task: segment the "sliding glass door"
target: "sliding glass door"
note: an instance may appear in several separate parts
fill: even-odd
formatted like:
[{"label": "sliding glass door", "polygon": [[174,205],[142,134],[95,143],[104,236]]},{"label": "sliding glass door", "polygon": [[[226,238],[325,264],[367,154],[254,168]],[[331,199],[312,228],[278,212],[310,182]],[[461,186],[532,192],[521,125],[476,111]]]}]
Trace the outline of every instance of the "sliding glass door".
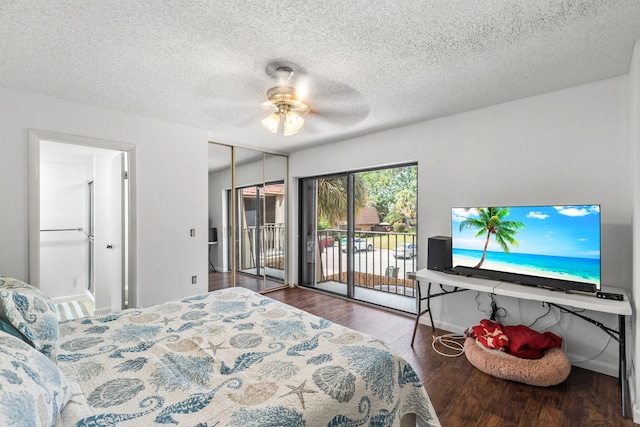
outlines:
[{"label": "sliding glass door", "polygon": [[322,289],[345,296],[349,296],[349,290],[347,276],[348,269],[347,264],[353,261],[353,250],[347,252],[348,238],[347,219],[348,205],[347,195],[348,189],[348,181],[346,175],[305,179],[301,181],[301,225],[302,247],[301,262],[302,284],[315,287],[322,283]]},{"label": "sliding glass door", "polygon": [[415,311],[414,291],[415,283],[407,274],[416,270],[417,248],[416,243],[417,215],[417,165],[405,166],[300,179],[300,186],[300,251],[300,284],[349,297],[411,312]]}]

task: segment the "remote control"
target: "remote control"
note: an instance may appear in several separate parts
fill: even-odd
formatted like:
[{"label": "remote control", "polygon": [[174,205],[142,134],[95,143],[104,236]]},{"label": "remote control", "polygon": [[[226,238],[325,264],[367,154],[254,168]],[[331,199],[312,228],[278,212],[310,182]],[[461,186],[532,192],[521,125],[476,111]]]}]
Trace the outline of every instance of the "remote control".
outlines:
[{"label": "remote control", "polygon": [[596,295],[599,298],[614,300],[621,301],[623,300],[623,296],[624,295],[620,294],[605,292],[597,292]]}]

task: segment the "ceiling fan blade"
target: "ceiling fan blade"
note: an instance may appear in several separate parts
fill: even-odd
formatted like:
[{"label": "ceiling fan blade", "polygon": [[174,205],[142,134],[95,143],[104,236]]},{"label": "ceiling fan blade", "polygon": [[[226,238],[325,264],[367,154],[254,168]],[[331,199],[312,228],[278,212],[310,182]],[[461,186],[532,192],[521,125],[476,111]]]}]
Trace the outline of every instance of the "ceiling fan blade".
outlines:
[{"label": "ceiling fan blade", "polygon": [[208,117],[234,127],[241,128],[245,128],[252,123],[256,123],[260,124],[261,120],[267,117],[268,114],[254,104],[253,106],[237,105],[209,105],[202,110]]},{"label": "ceiling fan blade", "polygon": [[333,126],[346,127],[351,126],[362,121],[368,117],[370,111],[369,106],[363,103],[348,105],[342,105],[327,103],[328,104],[317,106],[312,106],[308,121],[319,120]]},{"label": "ceiling fan blade", "polygon": [[279,110],[277,106],[273,103],[270,101],[266,101],[262,103],[262,109],[267,112],[273,114],[273,113],[277,113]]}]

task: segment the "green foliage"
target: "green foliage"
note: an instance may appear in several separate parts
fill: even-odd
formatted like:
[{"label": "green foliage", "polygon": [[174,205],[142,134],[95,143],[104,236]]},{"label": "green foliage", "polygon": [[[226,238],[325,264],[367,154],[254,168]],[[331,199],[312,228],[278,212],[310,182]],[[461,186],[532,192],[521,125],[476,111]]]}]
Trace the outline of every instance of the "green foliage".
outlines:
[{"label": "green foliage", "polygon": [[370,195],[370,204],[376,207],[379,213],[380,217],[386,217],[394,207],[397,201],[397,194],[403,190],[408,190],[414,194],[417,194],[417,166],[406,166],[404,167],[394,168],[365,172],[358,174],[366,184]]},{"label": "green foliage", "polygon": [[[346,220],[347,208],[347,179],[345,175],[341,177],[325,178],[321,178],[317,180],[317,203],[318,215],[319,221],[329,224],[331,228],[337,226],[338,222]],[[354,193],[355,198],[354,203],[356,215],[361,208],[367,206],[369,195],[365,182],[361,178],[359,173],[354,176]]]},{"label": "green foliage", "polygon": [[402,213],[402,217],[403,216],[408,227],[415,223],[417,214],[416,197],[416,193],[410,190],[406,189],[400,191],[397,195],[395,208]]},{"label": "green foliage", "polygon": [[384,222],[386,222],[393,225],[394,224],[400,222],[400,223],[404,223],[405,222],[405,218],[401,211],[393,209],[389,214],[384,217]]},{"label": "green foliage", "polygon": [[317,226],[317,230],[327,230],[331,228],[331,225],[325,220],[321,220],[323,219],[319,220]]},{"label": "green foliage", "polygon": [[399,233],[403,233],[407,232],[407,225],[401,222],[397,222],[393,224],[393,227],[394,231]]},{"label": "green foliage", "polygon": [[[380,217],[386,222],[392,224],[399,223],[404,224],[403,230],[408,230],[414,227],[417,219],[417,166],[405,166],[358,173],[354,174],[356,216],[361,208],[367,206],[372,206],[376,208]],[[339,222],[346,220],[347,206],[347,180],[346,176],[317,179],[318,200],[318,230],[336,228]]]}]

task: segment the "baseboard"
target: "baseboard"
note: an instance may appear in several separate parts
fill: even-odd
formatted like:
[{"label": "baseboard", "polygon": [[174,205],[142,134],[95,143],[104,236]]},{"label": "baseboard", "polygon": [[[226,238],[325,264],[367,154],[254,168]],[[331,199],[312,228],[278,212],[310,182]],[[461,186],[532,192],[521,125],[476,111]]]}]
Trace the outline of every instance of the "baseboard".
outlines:
[{"label": "baseboard", "polygon": [[634,423],[640,424],[640,408],[637,407],[637,403],[635,395],[635,380],[633,370],[631,370],[628,380],[629,399],[631,403],[631,417]]},{"label": "baseboard", "polygon": [[106,315],[112,313],[112,310],[109,308],[102,308],[98,309],[95,309],[94,314],[95,315]]},{"label": "baseboard", "polygon": [[[576,363],[570,363],[575,366],[617,378],[618,376],[618,364],[614,365],[603,363],[597,360],[591,360],[586,362]],[[568,352],[566,354],[570,362],[573,359],[578,359],[585,356],[576,355]]]},{"label": "baseboard", "polygon": [[[437,320],[434,319],[434,324],[435,328],[454,333],[458,333],[462,334],[467,328],[454,324]],[[426,325],[430,327],[431,325],[428,315],[424,315],[419,318],[419,323]]]}]

